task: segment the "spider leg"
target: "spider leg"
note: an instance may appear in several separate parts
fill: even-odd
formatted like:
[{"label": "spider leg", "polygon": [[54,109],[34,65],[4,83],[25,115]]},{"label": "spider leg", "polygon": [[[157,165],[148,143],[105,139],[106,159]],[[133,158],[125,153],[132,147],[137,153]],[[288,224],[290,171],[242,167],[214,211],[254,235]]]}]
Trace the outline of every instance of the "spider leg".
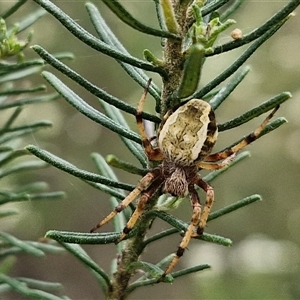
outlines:
[{"label": "spider leg", "polygon": [[117,213],[121,212],[123,210],[133,201],[149,186],[156,177],[160,176],[161,172],[159,168],[154,169],[145,175],[139,182],[139,183],[135,189],[127,195],[127,197],[117,206],[115,208],[110,214],[106,216],[103,220],[90,230],[91,233],[95,231],[102,226],[107,223],[113,218],[115,217]]},{"label": "spider leg", "polygon": [[262,131],[266,126],[267,124],[274,115],[279,108],[278,104],[273,110],[266,118],[256,130],[245,137],[238,143],[234,146],[230,148],[220,152],[213,154],[210,155],[205,158],[205,162],[209,162],[218,161],[226,158],[229,157],[235,153],[236,153],[242,149],[246,146],[254,141],[258,138]]},{"label": "spider leg", "polygon": [[163,155],[160,150],[159,148],[153,148],[150,141],[147,136],[145,128],[143,123],[142,114],[145,101],[148,91],[149,87],[151,83],[151,79],[150,78],[145,89],[140,99],[139,104],[137,108],[136,117],[137,126],[142,139],[142,143],[145,150],[145,152],[147,156],[150,160],[159,161],[163,159]]},{"label": "spider leg", "polygon": [[223,162],[218,163],[214,163],[200,162],[197,164],[198,168],[209,170],[218,170],[223,168],[230,164],[234,159],[236,155],[235,151],[234,153],[233,153],[222,161]]},{"label": "spider leg", "polygon": [[169,274],[177,263],[187,247],[191,239],[194,235],[195,229],[199,227],[200,222],[201,210],[201,206],[198,194],[195,189],[194,184],[190,184],[189,187],[189,191],[190,195],[191,203],[193,210],[192,218],[187,230],[185,233],[183,238],[173,259],[163,274],[158,280],[157,282],[159,282],[163,281],[165,277]]},{"label": "spider leg", "polygon": [[[256,130],[248,135],[238,143],[234,146],[230,148],[220,152],[207,156],[204,161],[197,164],[198,168],[214,170],[220,169],[228,165],[234,158],[237,152],[244,148],[246,146],[254,141],[258,138],[262,131],[266,126],[269,121],[274,115],[279,108],[278,104],[273,110],[266,118]],[[199,176],[196,176],[195,183],[206,192],[206,203],[202,213],[199,226],[197,230],[197,234],[200,235],[202,234],[207,222],[208,217],[214,200],[214,192],[212,187]],[[218,163],[209,163],[212,162],[218,161],[223,160],[222,162]]]},{"label": "spider leg", "polygon": [[142,194],[140,198],[137,206],[123,230],[123,231],[116,243],[116,244],[123,240],[126,236],[133,228],[139,218],[142,214],[144,210],[146,205],[161,185],[164,180],[162,177],[154,181]]},{"label": "spider leg", "polygon": [[197,229],[197,234],[200,235],[202,234],[206,225],[209,214],[214,201],[214,192],[213,188],[198,175],[195,180],[195,184],[197,185],[205,191],[206,195],[206,202],[201,215],[199,226]]}]

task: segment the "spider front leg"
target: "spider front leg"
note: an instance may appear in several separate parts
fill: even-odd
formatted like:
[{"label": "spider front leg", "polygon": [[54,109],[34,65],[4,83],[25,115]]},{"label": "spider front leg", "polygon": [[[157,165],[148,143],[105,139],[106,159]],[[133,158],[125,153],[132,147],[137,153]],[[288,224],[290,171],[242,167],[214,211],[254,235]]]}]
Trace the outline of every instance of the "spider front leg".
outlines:
[{"label": "spider front leg", "polygon": [[197,229],[197,233],[198,235],[202,235],[203,232],[207,222],[208,217],[210,213],[214,200],[214,191],[212,187],[198,175],[195,180],[195,184],[197,185],[205,191],[206,195],[206,201],[202,214],[201,213],[200,223]]},{"label": "spider front leg", "polygon": [[148,186],[152,183],[154,179],[160,176],[161,171],[157,168],[148,173],[142,178],[137,186],[133,191],[129,193],[125,199],[117,206],[116,206],[114,210],[99,223],[94,227],[90,230],[91,233],[95,231],[99,228],[107,223],[113,218],[120,212],[122,211],[132,202],[144,191],[148,188]]},{"label": "spider front leg", "polygon": [[159,282],[163,281],[166,276],[170,273],[177,263],[187,247],[191,239],[194,235],[196,230],[201,222],[201,206],[198,194],[196,190],[195,189],[194,184],[190,184],[188,188],[190,196],[192,208],[193,208],[193,213],[191,221],[186,232],[185,233],[183,238],[173,259],[163,274],[158,280],[157,282]]},{"label": "spider front leg", "polygon": [[163,178],[159,177],[143,192],[140,198],[137,206],[123,230],[123,231],[116,243],[118,243],[122,241],[133,228],[137,221],[144,211],[146,205],[159,188],[163,182]]}]

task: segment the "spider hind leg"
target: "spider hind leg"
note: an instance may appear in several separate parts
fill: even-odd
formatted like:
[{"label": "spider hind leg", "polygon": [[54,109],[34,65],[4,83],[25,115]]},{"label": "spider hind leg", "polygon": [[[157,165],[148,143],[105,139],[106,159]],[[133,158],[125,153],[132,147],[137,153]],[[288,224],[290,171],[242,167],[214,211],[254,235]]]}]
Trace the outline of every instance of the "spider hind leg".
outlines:
[{"label": "spider hind leg", "polygon": [[212,154],[211,154],[205,158],[205,162],[215,162],[226,158],[238,152],[248,145],[256,140],[260,135],[270,120],[275,114],[278,109],[279,109],[280,105],[277,105],[273,110],[265,119],[257,129],[246,136],[239,142],[237,144],[232,147],[216,153]]},{"label": "spider hind leg", "polygon": [[151,79],[150,78],[144,91],[144,92],[141,97],[137,108],[136,117],[136,121],[138,128],[140,134],[142,139],[142,143],[146,154],[149,159],[149,160],[156,161],[160,161],[164,158],[159,148],[154,148],[151,143],[151,139],[149,140],[147,136],[142,117],[143,109],[147,94],[151,83]]}]

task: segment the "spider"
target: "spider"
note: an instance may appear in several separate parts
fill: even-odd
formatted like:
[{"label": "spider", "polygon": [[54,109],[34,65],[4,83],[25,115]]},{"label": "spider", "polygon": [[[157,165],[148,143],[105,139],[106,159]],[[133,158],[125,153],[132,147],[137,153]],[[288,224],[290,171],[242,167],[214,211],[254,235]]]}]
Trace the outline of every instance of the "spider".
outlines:
[{"label": "spider", "polygon": [[[157,131],[157,137],[158,147],[153,147],[147,136],[142,119],[142,113],[144,104],[151,81],[150,79],[139,102],[136,115],[136,121],[146,155],[150,161],[157,161],[161,162],[141,179],[136,187],[113,211],[90,231],[93,232],[111,220],[115,215],[123,210],[133,201],[140,196],[137,206],[116,243],[123,240],[132,229],[143,212],[146,205],[157,191],[162,188],[162,192],[178,197],[185,197],[189,195],[193,212],[191,220],[174,257],[158,281],[162,281],[172,270],[186,249],[192,237],[202,235],[214,200],[214,189],[200,177],[198,171],[202,169],[215,170],[225,167],[233,160],[237,152],[257,139],[262,131],[278,109],[279,105],[270,113],[257,129],[231,148],[210,155],[217,138],[218,132],[214,111],[208,103],[199,99],[194,99],[184,102],[169,110],[164,117]],[[206,201],[202,210],[195,184],[206,192]]]}]

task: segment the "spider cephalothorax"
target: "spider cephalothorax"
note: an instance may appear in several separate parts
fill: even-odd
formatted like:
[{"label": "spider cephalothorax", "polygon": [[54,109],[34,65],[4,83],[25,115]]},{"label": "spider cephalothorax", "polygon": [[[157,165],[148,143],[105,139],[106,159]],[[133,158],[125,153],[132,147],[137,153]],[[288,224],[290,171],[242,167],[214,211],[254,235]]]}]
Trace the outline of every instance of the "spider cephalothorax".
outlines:
[{"label": "spider cephalothorax", "polygon": [[[279,105],[272,111],[258,128],[232,147],[220,152],[210,154],[217,139],[218,132],[214,112],[208,103],[199,99],[193,99],[177,106],[166,113],[158,130],[158,147],[154,148],[146,134],[142,119],[143,106],[151,80],[148,84],[140,100],[136,116],[138,127],[146,154],[150,161],[160,161],[159,166],[153,169],[142,178],[136,188],[105,218],[90,231],[92,232],[109,221],[140,195],[140,199],[137,206],[119,238],[118,243],[129,233],[143,212],[145,206],[162,186],[162,192],[179,197],[190,196],[193,213],[190,224],[173,259],[159,280],[160,281],[172,270],[188,245],[191,238],[202,234],[214,200],[214,192],[212,187],[200,177],[198,171],[202,169],[216,170],[227,166],[234,158],[237,152],[252,142],[257,138],[278,109]],[[205,204],[202,210],[198,193],[196,191],[195,184],[206,192]]]},{"label": "spider cephalothorax", "polygon": [[163,190],[164,193],[168,193],[174,196],[182,197],[187,196],[188,192],[188,187],[189,183],[193,182],[193,180],[197,173],[198,169],[195,164],[187,166],[177,164],[172,161],[168,160],[164,160],[161,166],[162,175],[165,181],[164,183]]},{"label": "spider cephalothorax", "polygon": [[197,163],[203,160],[211,151],[216,141],[218,131],[214,112],[208,103],[202,100],[197,99],[193,99],[178,107],[169,111],[165,116],[158,131],[158,146],[164,157],[163,162],[161,166],[162,170],[162,174],[165,179],[163,191],[174,196],[185,197],[188,193],[188,185],[193,182],[198,170]]}]

